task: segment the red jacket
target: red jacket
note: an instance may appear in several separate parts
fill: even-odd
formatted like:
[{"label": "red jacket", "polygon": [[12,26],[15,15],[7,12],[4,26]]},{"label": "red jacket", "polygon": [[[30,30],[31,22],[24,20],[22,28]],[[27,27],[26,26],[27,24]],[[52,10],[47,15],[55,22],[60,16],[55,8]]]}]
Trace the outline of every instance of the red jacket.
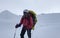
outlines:
[{"label": "red jacket", "polygon": [[24,27],[28,29],[32,29],[33,25],[33,20],[31,16],[30,15],[30,20],[27,20],[27,18],[22,18],[20,22],[22,24],[23,24]]}]

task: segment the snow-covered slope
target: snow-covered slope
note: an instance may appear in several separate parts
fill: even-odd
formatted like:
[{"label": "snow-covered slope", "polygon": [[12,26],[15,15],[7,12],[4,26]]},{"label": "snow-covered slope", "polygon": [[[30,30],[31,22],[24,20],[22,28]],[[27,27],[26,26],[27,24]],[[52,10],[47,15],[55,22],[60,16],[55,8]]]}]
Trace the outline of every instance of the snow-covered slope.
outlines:
[{"label": "snow-covered slope", "polygon": [[[60,38],[60,13],[52,13],[54,14],[50,14],[38,15],[37,17],[38,21],[35,27],[35,28],[34,32],[32,29],[32,38]],[[13,38],[15,29],[15,24],[19,23],[19,21],[21,17],[22,16],[18,16],[11,13],[10,11],[6,10],[1,13],[0,14],[0,38]],[[16,38],[20,38],[20,34],[22,27],[20,27],[19,29],[18,27],[16,34]],[[25,38],[27,38],[27,34],[25,34]]]},{"label": "snow-covered slope", "polygon": [[38,15],[37,17],[38,19],[38,22],[37,22],[35,30],[34,29],[32,37],[35,38],[60,38],[60,13],[53,13],[51,14]]},{"label": "snow-covered slope", "polygon": [[0,38],[12,38],[13,37],[14,29],[15,25],[19,22],[20,18],[20,16],[15,15],[10,12],[11,11],[6,10],[0,13]]}]

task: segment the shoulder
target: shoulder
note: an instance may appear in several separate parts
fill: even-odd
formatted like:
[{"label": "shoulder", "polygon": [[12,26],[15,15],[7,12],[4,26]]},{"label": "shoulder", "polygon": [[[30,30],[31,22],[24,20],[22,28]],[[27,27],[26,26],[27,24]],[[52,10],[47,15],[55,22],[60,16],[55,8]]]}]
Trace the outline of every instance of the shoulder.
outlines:
[{"label": "shoulder", "polygon": [[21,19],[24,19],[24,17],[23,15]]}]

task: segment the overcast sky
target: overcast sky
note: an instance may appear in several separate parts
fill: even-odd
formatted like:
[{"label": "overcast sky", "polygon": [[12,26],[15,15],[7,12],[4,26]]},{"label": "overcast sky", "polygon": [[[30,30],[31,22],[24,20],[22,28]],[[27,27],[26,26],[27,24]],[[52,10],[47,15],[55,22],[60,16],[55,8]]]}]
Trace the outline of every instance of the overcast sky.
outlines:
[{"label": "overcast sky", "polygon": [[35,14],[48,13],[53,13],[60,12],[60,0],[0,0],[0,12],[4,10],[8,10],[15,14],[20,15],[24,14],[22,13],[24,9],[30,9],[35,11],[37,13]]}]

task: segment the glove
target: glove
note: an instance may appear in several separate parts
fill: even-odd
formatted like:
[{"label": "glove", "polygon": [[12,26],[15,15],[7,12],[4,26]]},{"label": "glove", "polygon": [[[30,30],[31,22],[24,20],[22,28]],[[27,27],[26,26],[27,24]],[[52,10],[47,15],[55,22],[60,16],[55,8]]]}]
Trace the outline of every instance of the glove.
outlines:
[{"label": "glove", "polygon": [[34,26],[33,25],[32,30],[34,30]]},{"label": "glove", "polygon": [[16,24],[15,28],[17,28],[21,26],[21,24]]}]

